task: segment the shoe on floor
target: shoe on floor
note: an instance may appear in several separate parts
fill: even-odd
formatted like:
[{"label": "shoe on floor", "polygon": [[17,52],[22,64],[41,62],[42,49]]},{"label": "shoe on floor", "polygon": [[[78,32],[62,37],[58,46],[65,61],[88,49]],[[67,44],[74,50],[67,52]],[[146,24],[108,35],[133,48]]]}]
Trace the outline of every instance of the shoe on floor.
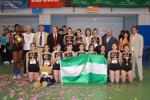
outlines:
[{"label": "shoe on floor", "polygon": [[27,77],[27,74],[24,74],[24,77]]},{"label": "shoe on floor", "polygon": [[139,81],[142,82],[143,82],[143,78],[139,78]]},{"label": "shoe on floor", "polygon": [[17,79],[21,79],[21,77],[18,73],[17,78]]},{"label": "shoe on floor", "polygon": [[17,78],[15,74],[13,77],[13,79],[16,79]]},{"label": "shoe on floor", "polygon": [[9,64],[10,62],[9,61],[5,61],[4,64]]}]

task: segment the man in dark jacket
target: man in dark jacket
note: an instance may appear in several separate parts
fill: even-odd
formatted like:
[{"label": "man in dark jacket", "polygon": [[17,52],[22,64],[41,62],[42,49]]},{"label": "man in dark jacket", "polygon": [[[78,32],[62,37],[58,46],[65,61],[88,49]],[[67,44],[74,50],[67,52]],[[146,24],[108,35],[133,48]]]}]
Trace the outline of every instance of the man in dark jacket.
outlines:
[{"label": "man in dark jacket", "polygon": [[105,48],[106,52],[106,56],[108,53],[108,52],[112,50],[112,44],[117,43],[117,39],[116,38],[112,36],[112,29],[108,29],[105,36],[102,37],[102,44],[105,46],[106,50]]},{"label": "man in dark jacket", "polygon": [[53,26],[52,29],[52,33],[48,35],[47,40],[47,44],[48,44],[50,48],[50,52],[54,51],[58,43],[59,44],[61,45],[63,42],[61,38],[63,37],[59,34],[58,33],[58,27],[57,26]]}]

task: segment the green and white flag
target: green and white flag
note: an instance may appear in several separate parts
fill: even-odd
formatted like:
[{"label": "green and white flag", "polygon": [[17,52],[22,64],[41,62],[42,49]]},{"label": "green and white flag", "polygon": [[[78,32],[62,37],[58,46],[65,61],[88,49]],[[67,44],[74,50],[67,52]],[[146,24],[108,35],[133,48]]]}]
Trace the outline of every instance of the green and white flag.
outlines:
[{"label": "green and white flag", "polygon": [[62,84],[65,83],[106,83],[107,81],[107,62],[104,56],[102,55],[97,55],[85,54],[83,55],[74,57],[67,59],[65,59],[61,60],[60,67],[61,65],[61,78]]}]

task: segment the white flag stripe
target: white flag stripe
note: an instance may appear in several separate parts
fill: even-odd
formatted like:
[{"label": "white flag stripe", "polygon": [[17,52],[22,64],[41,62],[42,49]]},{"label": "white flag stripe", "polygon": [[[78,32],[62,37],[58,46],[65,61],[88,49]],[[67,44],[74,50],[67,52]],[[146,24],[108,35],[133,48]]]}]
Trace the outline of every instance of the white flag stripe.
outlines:
[{"label": "white flag stripe", "polygon": [[[82,74],[87,74],[85,72],[89,73],[90,70],[90,73],[97,74],[102,74],[107,75],[107,65],[103,64],[99,64],[91,63],[87,62],[89,63],[86,63],[86,65],[84,64],[79,66],[65,67],[61,67],[62,71],[61,72],[63,73],[61,73],[63,77],[66,76],[78,76]],[[87,70],[84,68],[82,67],[86,66]],[[93,67],[90,69],[89,68],[88,70],[89,66]],[[85,69],[87,71],[82,71]]]},{"label": "white flag stripe", "polygon": [[77,66],[67,67],[61,67],[62,71],[62,73],[61,73],[63,77],[66,76],[79,76],[81,73],[83,69],[84,65],[79,65],[81,66]]},{"label": "white flag stripe", "polygon": [[107,75],[107,65],[103,64],[100,64],[90,63],[89,67],[90,66],[91,66],[90,69],[91,67],[90,71],[91,73],[98,74],[102,74]]}]

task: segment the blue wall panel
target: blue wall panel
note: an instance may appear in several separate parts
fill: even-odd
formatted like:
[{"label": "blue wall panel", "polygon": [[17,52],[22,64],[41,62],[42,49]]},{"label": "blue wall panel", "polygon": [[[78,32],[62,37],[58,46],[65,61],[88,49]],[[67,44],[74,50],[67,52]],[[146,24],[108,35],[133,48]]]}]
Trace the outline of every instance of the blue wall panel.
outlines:
[{"label": "blue wall panel", "polygon": [[150,25],[141,25],[137,26],[138,28],[138,34],[139,32],[142,36],[143,34],[144,40],[144,46],[150,46]]},{"label": "blue wall panel", "polygon": [[150,61],[150,25],[141,25],[137,26],[138,28],[138,33],[139,33],[143,36],[144,40],[144,45],[143,56],[143,60],[146,61]]}]

